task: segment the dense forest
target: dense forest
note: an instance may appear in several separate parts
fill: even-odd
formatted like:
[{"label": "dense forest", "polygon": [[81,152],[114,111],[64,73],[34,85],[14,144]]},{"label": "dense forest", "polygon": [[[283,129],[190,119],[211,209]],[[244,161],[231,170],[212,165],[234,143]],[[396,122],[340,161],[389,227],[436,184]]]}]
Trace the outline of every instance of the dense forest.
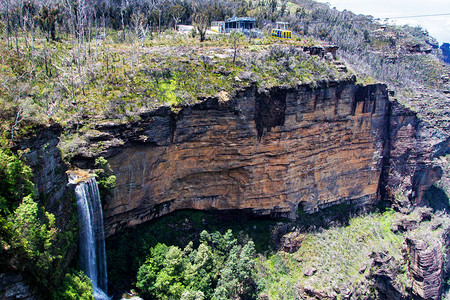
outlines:
[{"label": "dense forest", "polygon": [[[46,128],[58,127],[62,131],[58,148],[66,170],[77,155],[84,153],[94,161],[101,194],[106,196],[115,185],[115,177],[103,156],[105,146],[101,140],[89,145],[87,136],[99,135],[93,124],[110,121],[123,124],[140,120],[142,114],[165,105],[173,110],[218,95],[226,99],[243,86],[255,85],[262,90],[275,86],[294,86],[308,83],[313,89],[319,82],[354,81],[358,84],[384,82],[398,100],[436,128],[448,133],[450,126],[449,116],[450,66],[445,64],[438,44],[424,29],[405,26],[391,26],[371,17],[338,10],[311,0],[234,0],[5,0],[0,2],[0,255],[0,272],[20,271],[36,295],[58,299],[93,299],[93,291],[88,277],[81,271],[75,254],[78,237],[77,219],[73,192],[64,195],[71,204],[63,227],[46,205],[47,197],[36,190],[27,150],[21,150],[21,144]],[[411,289],[401,248],[407,233],[391,228],[406,218],[419,224],[413,234],[420,236],[438,236],[450,226],[444,209],[434,208],[435,215],[423,207],[406,216],[384,207],[366,216],[350,217],[339,208],[311,216],[311,224],[307,224],[309,215],[283,226],[273,220],[251,221],[232,231],[209,220],[209,233],[200,229],[206,226],[193,211],[179,220],[175,216],[164,224],[156,222],[136,230],[120,233],[107,241],[109,272],[115,296],[132,288],[145,299],[301,299],[300,295],[314,295],[316,289],[340,296],[352,293],[357,299],[377,297],[376,285],[378,268],[367,268],[370,254],[390,252],[391,266],[397,276],[394,282],[400,294],[406,297]],[[222,21],[233,16],[255,17],[256,26],[266,34],[262,39],[248,38],[241,34],[219,35],[208,31],[213,21]],[[302,47],[334,45],[339,46],[337,62],[306,54]],[[275,230],[282,226],[297,229],[288,240],[303,244],[299,252],[279,251],[282,238]],[[269,36],[277,21],[288,22],[294,35],[293,40],[280,42]],[[171,229],[163,227],[178,222],[172,228],[180,228],[185,218],[193,229],[189,240],[179,236],[170,236]],[[176,31],[179,24],[193,25],[192,31],[182,36]],[[128,240],[133,240],[134,250],[126,249]],[[316,270],[312,265],[326,265],[326,270]],[[325,216],[327,225],[314,224]],[[251,231],[258,226],[264,227],[264,233]],[[447,197],[435,191],[429,197]],[[444,182],[437,188],[448,189]],[[296,283],[300,281],[305,283],[301,289]],[[318,271],[314,281],[310,277]]]}]

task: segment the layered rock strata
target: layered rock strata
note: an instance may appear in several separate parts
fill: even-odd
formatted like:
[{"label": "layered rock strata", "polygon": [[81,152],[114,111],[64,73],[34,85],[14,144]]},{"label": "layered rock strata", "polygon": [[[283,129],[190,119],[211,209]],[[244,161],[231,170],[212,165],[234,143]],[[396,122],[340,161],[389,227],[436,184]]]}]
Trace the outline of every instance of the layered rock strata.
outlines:
[{"label": "layered rock strata", "polygon": [[444,270],[443,266],[444,260],[443,246],[440,239],[434,239],[430,242],[419,239],[407,238],[406,242],[410,260],[409,263],[412,276],[412,292],[414,296],[419,299],[439,299],[442,291],[444,276]]},{"label": "layered rock strata", "polygon": [[410,212],[416,206],[422,204],[424,192],[435,182],[441,177],[442,173],[441,167],[433,164],[435,158],[449,153],[450,145],[448,135],[425,122],[418,119],[414,112],[395,101],[390,104],[389,118],[386,128],[389,133],[387,137],[386,151],[384,155],[384,168],[382,177],[380,183],[380,190],[383,199],[389,199],[398,210],[405,212]]},{"label": "layered rock strata", "polygon": [[[346,201],[371,202],[376,199],[382,165],[383,150],[385,141],[388,99],[385,86],[379,85],[364,87],[356,86],[349,81],[314,88],[303,86],[296,88],[274,88],[268,91],[258,92],[255,86],[239,91],[232,100],[222,102],[217,99],[209,99],[201,103],[182,108],[177,114],[163,108],[145,117],[138,130],[127,136],[127,145],[133,137],[135,146],[124,148],[117,154],[110,157],[109,161],[117,179],[117,186],[112,197],[106,200],[104,206],[105,225],[109,234],[121,228],[133,226],[177,209],[247,209],[258,215],[266,215],[294,217],[300,203],[306,212],[314,212],[321,208]],[[100,126],[96,129],[103,131],[113,129]]]},{"label": "layered rock strata", "polygon": [[[383,84],[360,86],[351,81],[318,84],[314,87],[305,85],[294,88],[278,87],[267,90],[259,90],[254,85],[241,89],[228,100],[209,98],[199,103],[174,109],[164,107],[141,115],[141,121],[127,124],[100,123],[95,126],[96,134],[88,137],[88,144],[101,143],[105,151],[100,155],[106,156],[118,181],[111,197],[104,199],[104,214],[106,230],[109,235],[123,228],[134,226],[178,209],[226,210],[233,209],[247,210],[256,215],[295,217],[299,207],[309,213],[343,202],[365,205],[380,199],[395,199],[397,194],[404,193],[407,197],[396,199],[397,203],[406,202],[406,209],[420,203],[424,189],[440,177],[439,169],[431,168],[433,158],[448,150],[448,137],[422,123],[413,112],[388,99],[388,92]],[[82,167],[88,166],[94,155],[85,153],[78,156],[72,161]]]}]

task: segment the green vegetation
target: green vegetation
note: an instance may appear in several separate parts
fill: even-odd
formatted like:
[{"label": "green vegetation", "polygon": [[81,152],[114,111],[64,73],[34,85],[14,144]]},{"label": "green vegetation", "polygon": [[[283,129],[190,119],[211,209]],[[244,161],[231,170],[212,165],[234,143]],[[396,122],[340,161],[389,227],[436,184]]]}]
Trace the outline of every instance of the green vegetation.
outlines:
[{"label": "green vegetation", "polygon": [[[260,257],[256,267],[258,273],[260,288],[263,292],[275,299],[294,299],[299,298],[297,291],[302,287],[311,288],[331,294],[340,291],[350,290],[356,295],[367,297],[374,293],[372,283],[367,278],[371,268],[371,254],[377,252],[388,252],[401,269],[399,276],[405,289],[409,286],[406,277],[406,271],[401,250],[404,239],[404,234],[392,232],[392,225],[398,214],[392,211],[388,211],[382,214],[372,214],[351,219],[347,226],[339,226],[321,231],[307,234],[298,251],[292,254],[278,252],[267,258]],[[313,268],[318,270],[313,276],[306,276],[305,271],[309,268]]]},{"label": "green vegetation", "polygon": [[66,273],[63,281],[61,286],[52,298],[56,299],[77,300],[94,300],[92,283],[90,280],[83,272],[79,271],[78,272],[72,271],[73,272]]},{"label": "green vegetation", "polygon": [[95,160],[95,166],[99,168],[95,174],[101,198],[103,198],[108,194],[110,193],[112,188],[116,187],[116,178],[107,160],[103,157],[100,157]]},{"label": "green vegetation", "polygon": [[[431,242],[445,232],[450,226],[447,215],[441,213],[424,221],[421,216],[427,209],[417,209],[407,216],[389,209],[382,213],[375,213],[350,218],[345,225],[337,225],[327,229],[319,228],[313,231],[301,233],[299,250],[290,253],[278,250],[264,253],[255,250],[253,242],[246,237],[236,239],[229,230],[222,234],[215,232],[211,234],[203,230],[198,237],[198,243],[192,241],[182,246],[169,246],[159,243],[147,250],[147,259],[140,264],[136,284],[140,295],[146,299],[236,299],[255,299],[263,294],[272,299],[304,299],[306,290],[319,292],[323,295],[333,295],[341,300],[350,292],[354,297],[377,299],[376,276],[380,266],[373,263],[376,255],[387,255],[389,259],[389,269],[394,275],[392,282],[405,296],[411,288],[412,279],[408,269],[408,262],[404,254],[405,241],[407,237]],[[414,230],[407,232],[396,230],[397,226],[405,219],[421,225]],[[274,227],[259,229],[260,234],[273,233]]]},{"label": "green vegetation", "polygon": [[4,217],[12,213],[22,198],[34,194],[34,186],[31,180],[32,178],[32,172],[30,167],[29,167],[20,160],[18,156],[14,155],[8,148],[0,148],[0,217]]},{"label": "green vegetation", "polygon": [[39,217],[38,205],[33,200],[31,195],[23,198],[22,202],[16,210],[9,220],[11,237],[10,243],[12,250],[18,257],[21,262],[21,268],[26,269],[31,272],[39,283],[45,286],[52,285],[49,281],[53,272],[52,268],[53,260],[58,258],[57,254],[53,252],[51,247],[56,238],[55,219],[51,213],[45,212],[43,216]]},{"label": "green vegetation", "polygon": [[239,244],[232,234],[230,229],[223,235],[218,232],[211,234],[204,230],[200,236],[200,244],[195,250],[191,241],[183,250],[176,246],[167,246],[163,244],[158,244],[151,249],[149,257],[140,268],[137,275],[137,286],[143,296],[159,299],[243,299],[252,297],[255,290],[254,273],[255,253],[253,241],[249,241],[243,245]]},{"label": "green vegetation", "polygon": [[29,275],[38,292],[45,294],[50,293],[56,289],[64,274],[64,267],[67,263],[65,257],[67,251],[73,251],[72,246],[75,242],[76,232],[76,214],[68,222],[68,230],[63,233],[58,231],[55,222],[55,216],[47,211],[34,200],[34,186],[31,181],[32,177],[31,169],[17,156],[7,149],[0,149],[0,196],[1,202],[0,219],[1,233],[0,237],[2,261],[7,259],[17,269]]},{"label": "green vegetation", "polygon": [[274,250],[276,246],[272,236],[272,230],[276,227],[277,221],[268,219],[249,219],[243,212],[210,212],[185,210],[174,212],[168,215],[130,229],[126,229],[106,240],[108,275],[109,280],[115,283],[115,286],[123,291],[131,286],[139,268],[145,261],[151,247],[155,247],[159,243],[176,246],[183,250],[192,240],[195,246],[199,244],[200,236],[202,231],[226,233],[230,228],[235,235],[235,238],[243,244],[250,239],[254,242],[256,253],[267,253]]}]

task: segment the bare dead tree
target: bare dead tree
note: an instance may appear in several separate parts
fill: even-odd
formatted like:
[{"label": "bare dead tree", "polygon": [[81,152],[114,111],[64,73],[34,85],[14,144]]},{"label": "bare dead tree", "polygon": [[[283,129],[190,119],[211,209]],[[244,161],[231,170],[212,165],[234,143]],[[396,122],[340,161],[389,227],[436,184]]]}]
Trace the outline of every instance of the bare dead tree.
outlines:
[{"label": "bare dead tree", "polygon": [[15,133],[16,128],[18,127],[20,123],[23,119],[23,114],[24,108],[22,107],[20,107],[16,115],[14,124],[12,125],[11,130],[11,141],[14,141]]},{"label": "bare dead tree", "polygon": [[205,39],[207,29],[209,25],[209,19],[208,15],[204,12],[200,10],[194,14],[194,19],[193,23],[195,28],[199,34],[200,38],[200,42],[203,42]]},{"label": "bare dead tree", "polygon": [[182,5],[176,4],[171,6],[170,11],[171,14],[175,24],[174,25],[174,29],[177,30],[177,25],[180,19],[184,14],[186,10]]}]

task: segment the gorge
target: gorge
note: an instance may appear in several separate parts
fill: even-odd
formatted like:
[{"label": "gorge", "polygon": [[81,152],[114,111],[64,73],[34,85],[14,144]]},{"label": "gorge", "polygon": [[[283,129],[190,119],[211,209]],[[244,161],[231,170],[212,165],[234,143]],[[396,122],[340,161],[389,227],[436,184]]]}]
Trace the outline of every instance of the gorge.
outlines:
[{"label": "gorge", "polygon": [[[190,209],[210,211],[242,211],[255,216],[285,217],[293,219],[298,215],[309,214],[344,203],[354,206],[361,211],[370,210],[384,200],[397,210],[409,214],[415,207],[429,204],[423,194],[443,173],[434,160],[449,153],[449,140],[447,131],[437,129],[420,120],[414,112],[397,102],[383,84],[363,86],[349,80],[291,87],[276,87],[263,91],[252,84],[239,90],[234,94],[208,98],[196,104],[172,108],[163,107],[141,114],[139,121],[125,123],[99,122],[82,136],[87,142],[70,161],[72,165],[84,170],[96,169],[95,159],[104,156],[116,178],[116,186],[102,200],[106,238],[177,210]],[[60,126],[54,125],[20,144],[26,152],[28,164],[37,171],[34,175],[38,193],[55,215],[59,228],[65,228],[73,209],[68,201],[60,201],[69,194],[64,165],[57,148],[62,132]],[[432,283],[433,299],[440,294],[447,267],[443,262],[433,265],[431,274],[417,257],[413,267],[418,279],[415,290],[424,296],[427,286],[419,282],[425,278]],[[410,239],[408,243],[412,255],[428,257],[430,249],[434,251],[447,244],[445,232],[425,248],[422,240]],[[409,222],[402,225],[398,228],[411,228]]]}]

